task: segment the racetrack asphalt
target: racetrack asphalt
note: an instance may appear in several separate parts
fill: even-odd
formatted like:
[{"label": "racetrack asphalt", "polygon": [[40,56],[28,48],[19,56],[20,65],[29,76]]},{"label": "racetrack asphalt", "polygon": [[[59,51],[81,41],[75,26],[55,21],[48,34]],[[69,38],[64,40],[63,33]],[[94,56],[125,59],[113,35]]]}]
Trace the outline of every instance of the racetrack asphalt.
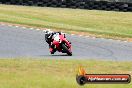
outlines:
[{"label": "racetrack asphalt", "polygon": [[30,28],[21,27],[8,25],[4,25],[0,24],[0,58],[4,58],[21,57],[40,57],[58,59],[56,58],[69,59],[98,59],[98,60],[102,59],[106,60],[125,61],[132,61],[132,42],[127,42],[109,39],[99,38],[95,38],[83,36],[76,35],[66,34],[67,39],[72,42],[72,46],[73,56],[68,56],[65,54],[60,53],[56,52],[55,55],[50,55],[48,48],[48,44],[45,42],[44,37],[45,35],[43,31],[41,30],[37,30]]}]

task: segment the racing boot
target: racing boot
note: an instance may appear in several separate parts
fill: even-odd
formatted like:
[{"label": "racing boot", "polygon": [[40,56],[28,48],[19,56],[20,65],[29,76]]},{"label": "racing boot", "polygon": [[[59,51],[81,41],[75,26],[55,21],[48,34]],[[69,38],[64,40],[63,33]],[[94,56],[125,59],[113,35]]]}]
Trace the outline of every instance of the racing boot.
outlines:
[{"label": "racing boot", "polygon": [[54,52],[53,48],[50,47],[49,49],[51,54],[54,54]]},{"label": "racing boot", "polygon": [[51,54],[53,54],[57,51],[54,49],[54,45],[49,46],[50,48],[49,49]]}]

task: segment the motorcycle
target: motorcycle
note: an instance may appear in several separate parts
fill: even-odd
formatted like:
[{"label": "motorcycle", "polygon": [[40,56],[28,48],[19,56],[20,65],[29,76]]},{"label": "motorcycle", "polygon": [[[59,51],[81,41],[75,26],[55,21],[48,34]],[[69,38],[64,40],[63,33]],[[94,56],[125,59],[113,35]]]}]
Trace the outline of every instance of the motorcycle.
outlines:
[{"label": "motorcycle", "polygon": [[52,44],[54,45],[54,49],[58,51],[59,52],[66,53],[70,56],[72,56],[71,46],[71,42],[70,42],[66,39],[65,34],[61,34],[58,33],[54,34],[52,38],[53,40]]}]

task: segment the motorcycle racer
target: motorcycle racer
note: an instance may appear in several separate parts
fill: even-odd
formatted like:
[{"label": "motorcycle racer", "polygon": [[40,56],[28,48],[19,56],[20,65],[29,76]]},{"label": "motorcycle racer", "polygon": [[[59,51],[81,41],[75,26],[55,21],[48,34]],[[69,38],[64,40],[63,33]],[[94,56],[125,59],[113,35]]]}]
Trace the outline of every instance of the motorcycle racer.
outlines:
[{"label": "motorcycle racer", "polygon": [[49,29],[48,28],[45,32],[45,40],[49,45],[49,49],[51,54],[53,54],[57,51],[54,49],[54,45],[52,44],[53,40],[52,38],[54,34],[55,35],[57,33],[59,33],[59,35],[63,34],[60,32],[54,32]]}]

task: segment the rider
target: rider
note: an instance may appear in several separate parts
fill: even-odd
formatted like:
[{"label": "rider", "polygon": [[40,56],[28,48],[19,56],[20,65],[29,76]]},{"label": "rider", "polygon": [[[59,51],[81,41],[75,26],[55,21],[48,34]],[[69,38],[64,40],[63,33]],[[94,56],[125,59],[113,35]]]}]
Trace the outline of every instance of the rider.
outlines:
[{"label": "rider", "polygon": [[45,39],[46,41],[49,45],[49,49],[51,54],[53,54],[57,51],[54,49],[54,45],[52,45],[53,39],[52,38],[54,34],[59,33],[61,36],[61,32],[54,32],[49,30],[51,29],[47,29],[45,32]]}]

